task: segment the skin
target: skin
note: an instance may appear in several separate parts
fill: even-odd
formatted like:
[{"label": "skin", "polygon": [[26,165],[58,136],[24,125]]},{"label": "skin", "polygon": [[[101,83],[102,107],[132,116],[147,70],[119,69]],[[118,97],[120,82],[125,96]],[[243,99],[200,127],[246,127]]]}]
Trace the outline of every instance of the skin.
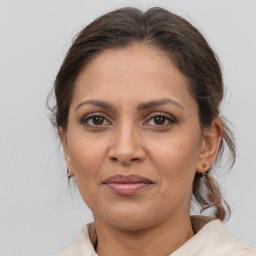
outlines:
[{"label": "skin", "polygon": [[[199,121],[197,103],[188,90],[188,83],[185,75],[178,70],[170,59],[162,52],[150,46],[135,43],[125,48],[105,50],[93,59],[80,73],[76,80],[73,98],[71,102],[67,129],[58,128],[64,149],[67,167],[71,168],[71,175],[75,176],[78,188],[84,201],[92,211],[98,236],[97,254],[101,256],[116,255],[169,255],[194,235],[190,219],[190,209],[193,179],[196,172],[206,172],[215,160],[222,135],[222,127],[220,119],[216,118],[213,122],[211,127],[202,130]],[[144,190],[129,196],[118,195],[109,190],[101,183],[107,178],[117,174],[127,175],[134,174],[139,175],[151,180],[153,184]],[[140,104],[163,99],[168,99],[172,101],[167,103],[142,109],[137,109]],[[102,101],[109,104],[111,108],[83,103],[92,100]],[[89,118],[92,112],[99,118]],[[205,163],[209,164],[207,168],[203,167]]]}]

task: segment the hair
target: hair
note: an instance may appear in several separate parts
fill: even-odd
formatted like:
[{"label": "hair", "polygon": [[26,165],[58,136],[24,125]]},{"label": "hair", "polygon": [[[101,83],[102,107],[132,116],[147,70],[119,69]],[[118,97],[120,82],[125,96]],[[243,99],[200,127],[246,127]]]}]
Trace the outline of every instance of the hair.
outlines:
[{"label": "hair", "polygon": [[223,198],[219,187],[212,174],[213,170],[221,160],[225,148],[229,149],[231,168],[235,162],[236,152],[233,134],[227,125],[225,120],[221,117],[219,112],[220,104],[223,98],[224,90],[221,68],[217,57],[203,36],[197,29],[184,19],[162,8],[156,7],[150,9],[145,12],[135,8],[127,7],[112,11],[96,19],[82,30],[75,38],[64,60],[58,73],[52,90],[48,98],[48,104],[51,96],[55,95],[56,102],[53,107],[49,107],[51,111],[51,122],[55,128],[63,127],[64,132],[67,128],[68,122],[69,108],[72,100],[76,78],[81,70],[97,55],[107,49],[122,48],[126,47],[134,43],[140,43],[145,45],[152,46],[167,54],[177,67],[187,78],[191,94],[197,102],[199,110],[199,117],[201,128],[210,127],[215,117],[221,118],[223,126],[223,135],[215,162],[205,177],[196,172],[193,183],[193,194],[194,198],[201,207],[201,212],[211,207],[213,217],[217,218],[223,221],[230,216],[230,208]]}]

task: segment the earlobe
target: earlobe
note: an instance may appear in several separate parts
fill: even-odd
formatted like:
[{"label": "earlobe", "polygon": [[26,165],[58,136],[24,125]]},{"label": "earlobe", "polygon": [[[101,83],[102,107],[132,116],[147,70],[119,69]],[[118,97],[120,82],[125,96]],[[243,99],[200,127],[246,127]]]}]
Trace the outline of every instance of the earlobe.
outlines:
[{"label": "earlobe", "polygon": [[223,127],[222,122],[220,118],[215,118],[213,121],[211,126],[204,129],[203,134],[200,153],[197,165],[197,172],[202,173],[202,174],[208,171],[214,162],[216,158],[222,138],[223,134]]}]

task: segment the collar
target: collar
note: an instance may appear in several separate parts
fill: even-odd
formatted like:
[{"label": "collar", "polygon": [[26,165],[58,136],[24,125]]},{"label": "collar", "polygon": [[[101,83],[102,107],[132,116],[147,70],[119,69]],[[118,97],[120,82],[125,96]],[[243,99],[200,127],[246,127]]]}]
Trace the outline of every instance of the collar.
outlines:
[{"label": "collar", "polygon": [[[239,252],[250,252],[245,249],[251,250],[247,246],[241,247],[241,244],[228,234],[225,229],[224,226],[220,220],[209,217],[203,216],[195,215],[191,217],[192,227],[196,234],[184,244],[169,256],[212,256],[216,255],[230,256],[230,249],[235,248],[235,253],[238,247]],[[98,256],[94,249],[97,242],[97,238],[94,223],[87,223],[82,229],[74,245],[75,255],[80,256]],[[235,255],[244,255],[242,254],[232,254]]]}]

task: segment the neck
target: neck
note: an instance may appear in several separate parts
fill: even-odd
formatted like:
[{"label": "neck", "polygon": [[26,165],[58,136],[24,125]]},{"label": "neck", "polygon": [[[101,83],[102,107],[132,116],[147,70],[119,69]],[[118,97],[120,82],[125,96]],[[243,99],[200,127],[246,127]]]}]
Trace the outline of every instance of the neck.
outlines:
[{"label": "neck", "polygon": [[125,256],[138,255],[142,256],[169,255],[176,250],[194,235],[189,214],[187,217],[181,218],[180,216],[156,225],[140,230],[123,230],[121,229],[100,221],[99,219],[95,218],[95,224],[98,238],[97,253],[100,256],[111,256],[116,255]]}]

